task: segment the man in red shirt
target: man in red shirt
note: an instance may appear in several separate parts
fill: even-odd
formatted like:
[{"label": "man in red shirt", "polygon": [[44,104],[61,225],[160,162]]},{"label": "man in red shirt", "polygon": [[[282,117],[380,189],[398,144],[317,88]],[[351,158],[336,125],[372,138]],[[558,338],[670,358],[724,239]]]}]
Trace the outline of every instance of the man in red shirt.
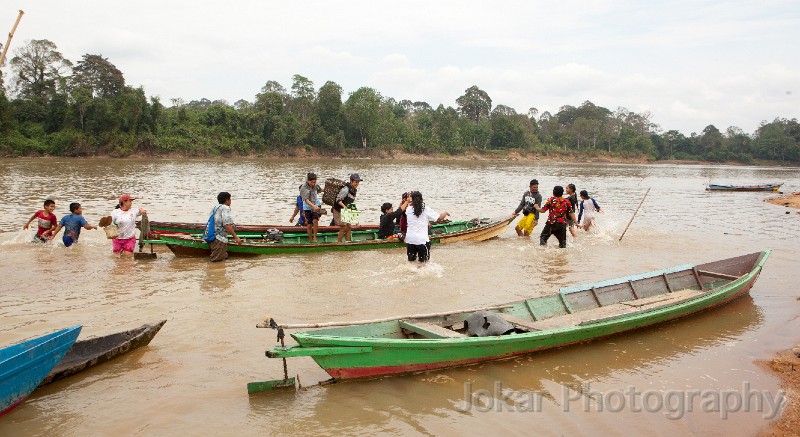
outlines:
[{"label": "man in red shirt", "polygon": [[534,206],[539,212],[550,211],[544,228],[540,236],[540,245],[546,246],[549,236],[554,235],[558,238],[560,248],[566,248],[566,235],[567,217],[576,222],[574,213],[572,211],[572,206],[569,200],[562,197],[565,189],[561,186],[555,186],[553,190],[553,196],[548,199],[542,207]]}]

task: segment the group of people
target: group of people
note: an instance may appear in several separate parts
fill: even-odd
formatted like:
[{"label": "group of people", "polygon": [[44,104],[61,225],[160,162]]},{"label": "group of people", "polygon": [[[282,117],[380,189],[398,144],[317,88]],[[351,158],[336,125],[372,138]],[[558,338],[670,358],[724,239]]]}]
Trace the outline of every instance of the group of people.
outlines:
[{"label": "group of people", "polygon": [[[576,192],[576,186],[571,183],[567,185],[566,192],[567,197],[564,197],[565,191],[563,186],[558,185],[553,188],[552,196],[542,205],[543,198],[538,189],[539,184],[537,179],[532,179],[529,184],[529,189],[523,193],[521,201],[512,214],[516,216],[522,212],[523,216],[516,225],[515,230],[518,236],[530,237],[539,219],[539,213],[549,211],[548,217],[540,236],[540,245],[546,245],[548,240],[552,236],[556,236],[560,248],[566,248],[566,234],[568,229],[574,239],[577,235],[575,229],[581,228],[587,231],[591,228],[595,219],[595,214],[602,211],[598,203],[584,189],[580,193],[580,201]],[[576,218],[576,209],[578,213]]]},{"label": "group of people", "polygon": [[[439,213],[425,206],[421,193],[417,191],[405,192],[396,212],[391,203],[387,202],[382,205],[378,238],[384,239],[394,237],[403,238],[407,248],[407,254],[409,261],[427,262],[430,258],[430,240],[428,234],[428,223],[433,220],[440,221],[449,216],[449,212]],[[317,183],[317,175],[311,172],[307,174],[305,183],[299,187],[299,194],[296,199],[296,206],[289,222],[294,222],[295,217],[302,212],[297,224],[305,226],[310,242],[316,242],[321,215],[326,214],[319,195],[323,190]],[[337,242],[352,241],[352,224],[342,219],[342,211],[355,206],[358,188],[362,179],[358,173],[352,173],[337,194],[332,205],[332,225],[339,227]],[[400,232],[395,232],[399,226]]]},{"label": "group of people", "polygon": [[[317,237],[320,217],[328,212],[322,206],[322,201],[319,195],[323,190],[317,183],[317,177],[315,173],[309,172],[306,178],[306,182],[299,187],[299,194],[296,199],[295,210],[289,222],[294,222],[295,217],[300,213],[300,218],[297,225],[305,226],[310,242],[317,242]],[[341,242],[345,240],[352,241],[352,224],[342,219],[342,210],[355,206],[355,202],[359,185],[363,179],[356,172],[349,176],[349,181],[344,184],[335,197],[332,207],[332,225],[339,227],[337,241]]]},{"label": "group of people", "polygon": [[[430,258],[430,249],[429,226],[430,221],[442,221],[451,214],[446,211],[441,214],[426,206],[421,193],[417,191],[405,192],[396,211],[388,201],[382,205],[378,238],[401,238],[406,243],[408,261],[427,262]],[[208,241],[211,252],[210,261],[215,262],[223,261],[228,258],[227,247],[228,237],[232,237],[238,245],[243,241],[236,233],[230,207],[232,200],[229,192],[220,192],[217,197],[218,205],[213,208],[203,236],[214,235]],[[299,194],[296,199],[294,211],[290,219],[292,223],[299,214],[298,226],[305,226],[310,243],[316,242],[320,217],[325,214],[320,197],[322,190],[318,185],[316,174],[312,172],[307,174],[305,183],[299,187]],[[334,225],[339,225],[338,242],[352,241],[351,224],[341,218],[342,210],[354,205],[359,184],[363,180],[357,173],[353,173],[337,194],[332,207]]]},{"label": "group of people", "polygon": [[[551,236],[555,235],[561,248],[566,247],[566,230],[576,237],[575,228],[590,229],[597,213],[602,211],[599,205],[585,190],[580,191],[580,201],[574,184],[568,184],[566,190],[560,185],[554,187],[552,194],[543,205],[538,180],[532,179],[513,215],[524,214],[514,229],[519,236],[530,237],[539,220],[540,213],[550,212],[540,236],[540,244],[545,245]],[[431,221],[441,221],[450,215],[447,211],[440,214],[425,205],[422,195],[418,190],[404,193],[396,211],[390,202],[382,204],[378,238],[398,238],[405,242],[409,261],[427,262],[430,258],[429,225]],[[64,228],[63,243],[68,247],[78,242],[81,229],[98,229],[84,219],[82,206],[77,202],[69,204],[70,213],[58,221],[54,212],[57,204],[52,200],[46,199],[41,210],[36,211],[24,225],[26,230],[35,219],[38,226],[34,241],[52,241]],[[217,197],[218,205],[213,208],[204,235],[214,237],[207,240],[211,251],[210,260],[216,262],[228,259],[227,246],[229,236],[239,245],[242,241],[235,231],[231,210],[231,193],[221,191]],[[133,253],[136,245],[135,231],[137,218],[148,216],[144,208],[133,208],[134,197],[123,193],[107,224],[117,231],[108,237],[112,239],[112,249],[115,254]],[[310,172],[299,189],[291,222],[299,215],[297,225],[305,227],[310,243],[316,243],[320,217],[328,212],[323,208],[320,194],[323,190],[317,183],[317,174]],[[332,205],[332,224],[339,227],[337,242],[352,241],[352,224],[342,218],[342,210],[354,207],[359,185],[363,180],[358,173],[353,173],[337,194]]]},{"label": "group of people", "polygon": [[[43,202],[43,209],[36,211],[24,225],[23,229],[27,230],[33,221],[37,221],[37,231],[32,239],[37,242],[45,242],[55,239],[61,230],[64,229],[62,241],[65,246],[69,247],[78,242],[82,229],[90,230],[97,229],[99,226],[90,225],[83,216],[83,208],[80,203],[74,202],[69,205],[70,214],[63,216],[59,223],[55,214],[56,204],[54,200],[48,199]],[[134,209],[132,205],[135,198],[126,193],[119,197],[119,201],[115,208],[112,212],[108,224],[117,230],[112,239],[112,251],[116,254],[132,254],[135,248],[136,242],[135,232],[136,228],[136,218],[146,215],[146,210],[139,208]]]}]

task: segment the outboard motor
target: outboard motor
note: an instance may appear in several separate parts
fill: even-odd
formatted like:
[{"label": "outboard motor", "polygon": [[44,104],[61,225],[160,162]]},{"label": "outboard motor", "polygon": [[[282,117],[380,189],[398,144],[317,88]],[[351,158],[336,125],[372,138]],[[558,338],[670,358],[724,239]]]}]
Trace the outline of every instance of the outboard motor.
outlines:
[{"label": "outboard motor", "polygon": [[283,232],[279,230],[274,228],[270,228],[265,235],[265,240],[267,241],[282,242],[283,240]]}]

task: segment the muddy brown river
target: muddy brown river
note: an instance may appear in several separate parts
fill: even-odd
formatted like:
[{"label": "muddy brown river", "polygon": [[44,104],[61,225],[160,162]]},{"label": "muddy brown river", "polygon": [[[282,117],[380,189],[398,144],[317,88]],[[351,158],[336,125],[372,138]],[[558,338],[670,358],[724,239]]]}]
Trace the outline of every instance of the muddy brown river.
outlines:
[{"label": "muddy brown river", "polygon": [[[73,325],[83,324],[82,338],[110,333],[167,318],[168,322],[150,345],[84,373],[37,390],[24,404],[0,419],[0,436],[175,435],[346,435],[405,434],[444,435],[490,432],[495,435],[753,435],[775,418],[782,396],[777,380],[753,363],[800,340],[800,216],[797,211],[763,202],[771,193],[704,192],[705,183],[784,183],[784,192],[800,191],[800,170],[793,168],[707,166],[345,160],[317,161],[221,159],[199,160],[14,159],[0,162],[0,347]],[[642,331],[504,361],[411,375],[310,387],[303,391],[247,396],[246,383],[282,377],[281,361],[266,359],[263,351],[275,345],[275,331],[254,328],[268,315],[283,323],[353,320],[477,307],[551,293],[564,286],[597,281],[688,263],[706,262],[767,249],[774,250],[750,295],[709,312]],[[363,222],[377,222],[382,202],[396,202],[403,190],[421,190],[429,207],[458,219],[507,215],[515,208],[531,177],[538,178],[545,199],[554,185],[571,183],[588,190],[605,210],[592,232],[568,238],[568,249],[516,237],[512,227],[496,240],[434,247],[430,264],[420,269],[406,262],[403,249],[256,257],[212,265],[202,258],[177,258],[164,249],[154,262],[114,257],[102,231],[83,231],[78,245],[30,243],[33,232],[21,228],[47,197],[56,200],[59,220],[73,201],[81,202],[90,224],[110,213],[120,193],[131,192],[153,220],[205,222],[219,191],[230,191],[235,222],[288,224],[298,186],[312,169],[323,179],[358,172],[363,179],[357,199]],[[289,372],[310,386],[329,377],[310,358],[289,359]],[[650,192],[622,242],[617,240],[648,187]]]}]

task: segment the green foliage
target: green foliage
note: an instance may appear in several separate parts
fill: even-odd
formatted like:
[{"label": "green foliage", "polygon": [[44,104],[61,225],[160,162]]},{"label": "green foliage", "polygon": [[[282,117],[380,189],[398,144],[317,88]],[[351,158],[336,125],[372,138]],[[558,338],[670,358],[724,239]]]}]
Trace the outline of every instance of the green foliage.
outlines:
[{"label": "green foliage", "polygon": [[298,73],[292,77],[289,90],[275,80],[267,81],[252,101],[241,100],[232,105],[224,101],[171,99],[171,107],[165,107],[158,97],[147,97],[143,89],[125,85],[124,75],[112,62],[98,54],[84,54],[70,75],[71,62],[63,57],[54,43],[47,40],[28,41],[12,61],[14,98],[10,100],[0,91],[0,155],[116,156],[149,155],[220,156],[278,153],[292,155],[300,148],[343,154],[349,149],[365,149],[390,154],[399,149],[414,153],[458,154],[473,151],[480,152],[522,150],[544,155],[619,156],[749,162],[755,160],[800,161],[800,125],[797,120],[778,119],[764,124],[751,136],[732,126],[723,132],[711,124],[700,133],[687,136],[675,130],[663,131],[650,120],[650,113],[636,113],[621,107],[613,111],[586,100],[579,106],[564,105],[554,114],[531,107],[524,115],[504,104],[494,105],[488,93],[474,84],[455,100],[456,107],[383,97],[376,89],[363,87],[351,92],[344,103],[342,87],[329,80],[316,90],[312,81]]},{"label": "green foliage", "polygon": [[91,96],[106,97],[110,97],[122,92],[125,86],[125,81],[122,72],[105,58],[100,55],[85,54],[74,68],[73,86],[88,89]]}]

